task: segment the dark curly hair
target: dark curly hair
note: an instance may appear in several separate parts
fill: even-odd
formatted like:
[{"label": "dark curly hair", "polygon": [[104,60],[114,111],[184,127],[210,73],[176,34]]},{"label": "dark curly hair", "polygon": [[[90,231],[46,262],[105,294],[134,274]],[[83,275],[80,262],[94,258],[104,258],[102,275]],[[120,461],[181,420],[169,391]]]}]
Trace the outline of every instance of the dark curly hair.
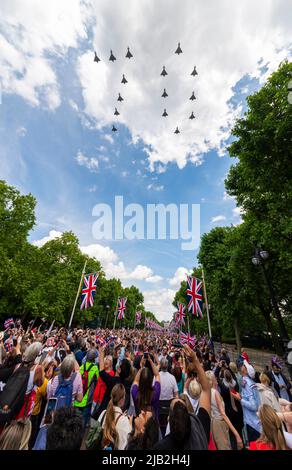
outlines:
[{"label": "dark curly hair", "polygon": [[84,432],[82,416],[79,411],[73,408],[59,408],[56,412],[53,423],[48,428],[47,435],[46,450],[80,450]]}]

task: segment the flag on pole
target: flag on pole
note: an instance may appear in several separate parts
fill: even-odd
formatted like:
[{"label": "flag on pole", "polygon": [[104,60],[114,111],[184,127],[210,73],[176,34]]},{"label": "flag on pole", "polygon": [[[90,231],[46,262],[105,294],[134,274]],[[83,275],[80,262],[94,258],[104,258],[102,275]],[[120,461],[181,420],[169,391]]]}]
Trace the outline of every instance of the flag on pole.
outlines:
[{"label": "flag on pole", "polygon": [[125,317],[125,313],[126,307],[127,298],[118,298],[117,316],[117,319],[120,320],[124,318]]},{"label": "flag on pole", "polygon": [[181,344],[187,344],[191,347],[193,348],[195,346],[196,338],[195,336],[191,336],[190,333],[185,333],[181,332],[180,336],[180,340]]},{"label": "flag on pole", "polygon": [[185,320],[184,320],[186,315],[185,312],[185,306],[183,303],[177,302],[178,310],[175,315],[175,320],[177,325],[181,325],[185,324]]},{"label": "flag on pole", "polygon": [[136,323],[137,325],[141,323],[142,313],[141,311],[137,311],[136,314],[136,318],[135,316],[136,320]]},{"label": "flag on pole", "polygon": [[14,325],[14,321],[13,318],[8,318],[10,319],[5,320],[4,325],[4,329],[6,329],[13,325]]},{"label": "flag on pole", "polygon": [[191,276],[187,276],[187,291],[186,291],[188,302],[188,311],[198,317],[202,318],[203,314],[202,312],[203,308],[202,281],[196,278]]},{"label": "flag on pole", "polygon": [[84,276],[83,287],[81,293],[82,299],[81,303],[80,310],[83,310],[92,307],[94,303],[94,297],[96,290],[96,284],[99,273],[95,274],[90,274],[86,276]]}]

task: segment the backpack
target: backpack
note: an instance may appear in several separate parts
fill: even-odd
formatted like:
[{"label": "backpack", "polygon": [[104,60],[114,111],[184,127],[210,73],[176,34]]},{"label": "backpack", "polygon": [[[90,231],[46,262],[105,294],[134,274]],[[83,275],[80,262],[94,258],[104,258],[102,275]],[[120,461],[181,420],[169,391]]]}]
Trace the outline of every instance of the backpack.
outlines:
[{"label": "backpack", "polygon": [[86,364],[85,362],[84,369],[82,376],[82,382],[83,392],[83,396],[84,398],[86,394],[90,385],[89,380],[89,373],[92,368],[94,364],[91,364],[88,369],[87,371],[86,368]]},{"label": "backpack", "polygon": [[70,380],[66,380],[60,375],[58,375],[58,385],[54,395],[55,396],[53,397],[58,399],[56,409],[62,408],[63,407],[67,407],[67,408],[72,406],[73,384],[76,374],[74,372]]},{"label": "backpack", "polygon": [[23,405],[25,400],[25,396],[29,380],[30,373],[30,369],[26,367],[21,366],[11,375],[6,384],[3,390],[0,394],[0,426],[8,423],[18,415]]},{"label": "backpack", "polygon": [[106,412],[105,412],[102,418],[101,423],[98,419],[96,422],[92,427],[91,425],[86,439],[85,445],[87,450],[97,450],[101,449],[101,444],[103,436],[103,427],[102,429],[103,422],[105,418]]},{"label": "backpack", "polygon": [[201,422],[197,415],[193,414],[195,413],[190,413],[191,425],[191,433],[189,438],[187,442],[184,447],[184,450],[208,450],[208,442],[207,440],[205,431]]}]

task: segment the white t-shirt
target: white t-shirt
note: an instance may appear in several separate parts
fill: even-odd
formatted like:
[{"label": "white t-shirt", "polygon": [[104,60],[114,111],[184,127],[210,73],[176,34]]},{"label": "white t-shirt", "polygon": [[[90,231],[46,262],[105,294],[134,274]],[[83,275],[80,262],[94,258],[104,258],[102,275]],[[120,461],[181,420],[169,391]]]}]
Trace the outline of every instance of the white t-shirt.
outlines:
[{"label": "white t-shirt", "polygon": [[[123,413],[120,407],[114,406],[115,418],[117,420],[116,429],[117,432],[119,436],[119,439],[118,450],[124,450],[127,444],[128,440],[128,436],[132,429],[131,428],[130,422],[128,418]],[[104,410],[99,417],[98,420],[100,423],[103,421],[102,427],[104,428],[105,423],[105,419],[103,419],[106,412],[106,410]],[[117,419],[120,416],[118,415],[122,415],[118,420]]]},{"label": "white t-shirt", "polygon": [[160,400],[170,400],[174,398],[175,394],[178,390],[177,383],[175,378],[173,375],[166,371],[160,371],[159,376],[160,374],[160,386],[161,384]]}]

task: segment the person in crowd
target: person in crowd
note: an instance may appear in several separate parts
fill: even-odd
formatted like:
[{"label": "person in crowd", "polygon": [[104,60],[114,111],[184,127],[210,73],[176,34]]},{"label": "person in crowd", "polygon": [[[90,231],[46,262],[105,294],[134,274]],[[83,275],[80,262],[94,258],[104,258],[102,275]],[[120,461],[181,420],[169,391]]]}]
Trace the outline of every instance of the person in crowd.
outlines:
[{"label": "person in crowd", "polygon": [[290,382],[282,372],[282,368],[280,364],[278,358],[274,357],[271,362],[272,368],[267,374],[271,381],[272,386],[276,392],[278,397],[286,400],[292,402],[291,388],[292,386]]},{"label": "person in crowd", "polygon": [[[99,375],[94,391],[93,396],[92,409],[92,413],[96,407],[100,406],[104,397],[106,389],[106,385],[100,376]],[[115,374],[112,367],[113,361],[113,359],[111,355],[107,355],[104,360],[104,371],[111,376],[114,376]]]},{"label": "person in crowd", "polygon": [[86,356],[86,362],[81,366],[79,371],[81,375],[83,387],[83,396],[82,401],[75,400],[74,406],[77,407],[83,416],[85,429],[89,423],[92,405],[93,398],[93,394],[99,375],[99,370],[95,362],[97,355],[96,349],[90,349]]},{"label": "person in crowd", "polygon": [[125,388],[123,384],[119,383],[114,386],[111,392],[111,398],[107,407],[99,417],[99,421],[102,423],[103,431],[103,436],[101,445],[102,449],[113,450],[124,450],[128,441],[128,436],[132,429],[131,424],[128,417],[123,413],[122,408],[124,407],[125,399]]},{"label": "person in crowd", "polygon": [[[211,427],[213,439],[215,443],[218,450],[231,450],[231,443],[229,435],[229,430],[232,432],[236,440],[238,450],[239,448],[240,450],[243,446],[242,438],[228,417],[225,411],[225,405],[223,399],[217,389],[217,381],[215,375],[212,371],[207,371],[206,375],[209,381],[211,388]],[[226,370],[225,373],[229,371]]]},{"label": "person in crowd", "polygon": [[177,384],[176,380],[173,374],[169,373],[168,370],[169,364],[167,358],[163,357],[160,362],[160,373],[159,371],[160,379],[160,388],[161,388],[159,400],[159,420],[161,431],[164,436],[167,425],[170,405],[173,398],[178,398],[179,396]]},{"label": "person in crowd", "polygon": [[274,390],[270,385],[271,383],[270,379],[266,373],[261,373],[259,379],[260,377],[260,384],[257,384],[257,389],[259,393],[260,403],[261,405],[266,404],[271,406],[276,412],[280,411],[280,406],[278,398],[275,391]]},{"label": "person in crowd", "polygon": [[47,389],[47,397],[48,399],[55,396],[57,390],[59,385],[63,382],[72,382],[73,387],[72,390],[72,403],[75,401],[82,402],[83,397],[83,393],[82,380],[81,375],[79,371],[79,366],[75,358],[74,354],[70,354],[65,357],[60,366],[60,374],[56,376],[48,382]]},{"label": "person in crowd", "polygon": [[284,436],[282,427],[282,423],[280,419],[277,414],[270,405],[264,404],[259,407],[259,416],[261,423],[262,430],[259,438],[255,441],[251,441],[249,446],[250,450],[286,450],[287,448]]},{"label": "person in crowd", "polygon": [[181,395],[183,392],[184,391],[185,379],[186,376],[184,371],[185,369],[185,367],[180,365],[180,364],[178,361],[175,366],[172,369],[172,373],[175,378],[178,390],[178,394]]},{"label": "person in crowd", "polygon": [[[149,355],[141,359],[140,365],[140,369],[137,374],[133,383],[132,391],[132,395],[135,406],[136,412],[136,417],[142,411],[152,411],[157,420],[159,420],[159,401],[161,389],[160,380],[160,375],[158,369]],[[153,376],[154,378],[154,384],[153,381]],[[149,365],[146,367],[147,363]]]},{"label": "person in crowd", "polygon": [[219,360],[220,361],[221,361],[225,362],[228,367],[230,363],[230,358],[225,348],[222,348],[221,350],[221,354]]},{"label": "person in crowd", "polygon": [[51,450],[55,451],[60,450],[80,450],[84,433],[83,418],[75,407],[67,408],[64,407],[57,410],[54,416],[53,423],[48,427],[46,441],[46,450]]},{"label": "person in crowd", "polygon": [[31,433],[31,423],[29,419],[23,419],[25,420],[12,421],[4,430],[0,436],[0,450],[28,450],[29,446],[28,446]]},{"label": "person in crowd", "polygon": [[229,368],[233,375],[238,385],[239,389],[238,390],[240,394],[241,388],[242,377],[235,362],[230,362],[229,367]]},{"label": "person in crowd", "polygon": [[154,450],[199,450],[207,449],[210,436],[211,390],[205,372],[194,351],[189,346],[184,345],[184,353],[188,359],[189,363],[189,369],[196,372],[202,388],[199,409],[197,415],[193,413],[190,414],[184,402],[180,399],[174,399],[171,404],[169,418],[169,426],[170,430],[169,434],[160,441],[154,446]]},{"label": "person in crowd", "polygon": [[[261,424],[257,413],[259,406],[259,396],[256,385],[253,379],[255,375],[255,371],[253,367],[245,360],[242,366],[241,366],[242,384],[240,401],[243,411],[243,418],[246,429],[247,436],[248,442],[254,441],[260,437],[261,428]],[[234,397],[237,399],[237,396]]]},{"label": "person in crowd", "polygon": [[115,375],[113,377],[105,371],[104,352],[105,347],[99,346],[99,368],[100,376],[106,386],[106,389],[101,403],[96,410],[93,411],[92,416],[94,419],[98,419],[102,412],[106,409],[111,398],[111,392],[113,387],[117,384],[122,383],[125,388],[125,400],[123,408],[123,412],[129,409],[130,403],[131,377],[131,366],[130,362],[126,359],[122,360],[119,366],[117,366]]},{"label": "person in crowd", "polygon": [[168,348],[167,346],[163,346],[161,354],[158,358],[159,364],[163,358],[167,359],[168,363],[168,369],[170,372],[172,365],[172,358],[168,353]]},{"label": "person in crowd", "polygon": [[140,368],[140,362],[143,357],[144,353],[144,346],[143,344],[139,344],[138,346],[138,350],[134,360],[133,365],[136,370],[139,370]]},{"label": "person in crowd", "polygon": [[133,425],[134,429],[129,435],[126,450],[151,450],[156,444],[159,440],[160,433],[159,430],[159,424],[152,412],[141,411],[141,413],[134,420]]}]

